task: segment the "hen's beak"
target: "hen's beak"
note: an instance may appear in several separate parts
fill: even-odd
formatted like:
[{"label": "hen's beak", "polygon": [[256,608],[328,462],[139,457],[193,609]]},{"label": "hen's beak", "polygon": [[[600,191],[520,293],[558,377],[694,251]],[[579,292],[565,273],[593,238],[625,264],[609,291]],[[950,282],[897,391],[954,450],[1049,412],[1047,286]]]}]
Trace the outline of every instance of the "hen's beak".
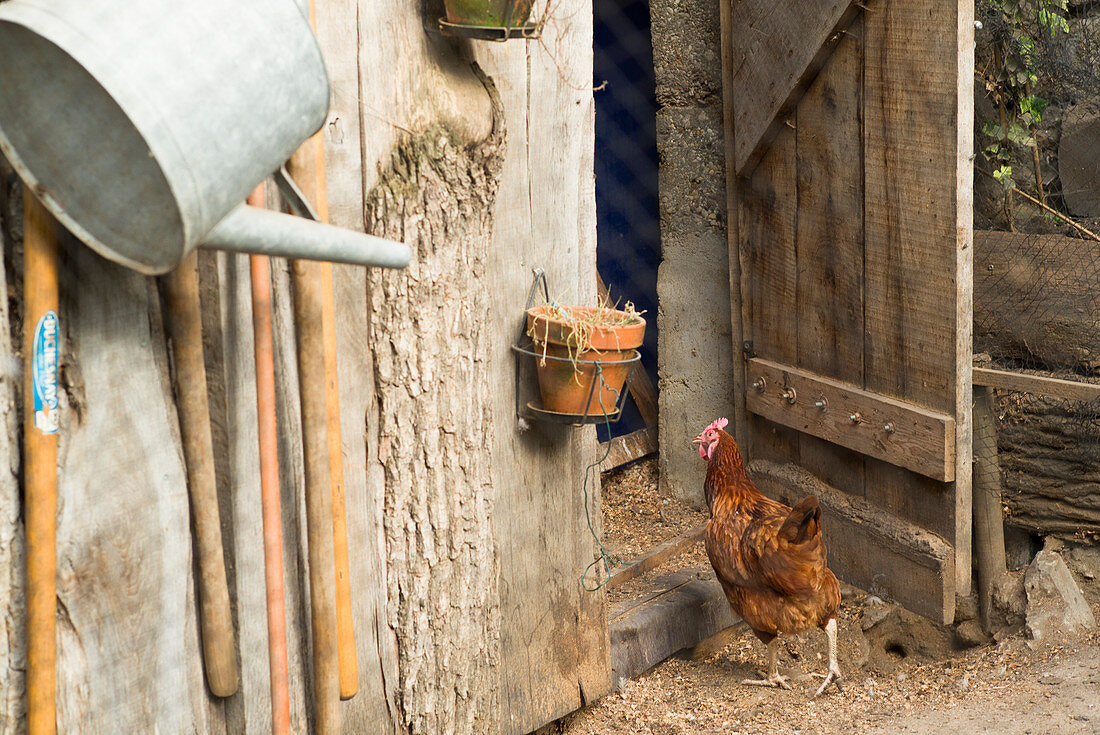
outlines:
[{"label": "hen's beak", "polygon": [[692,442],[692,446],[704,444],[704,441],[701,434],[694,436]]}]

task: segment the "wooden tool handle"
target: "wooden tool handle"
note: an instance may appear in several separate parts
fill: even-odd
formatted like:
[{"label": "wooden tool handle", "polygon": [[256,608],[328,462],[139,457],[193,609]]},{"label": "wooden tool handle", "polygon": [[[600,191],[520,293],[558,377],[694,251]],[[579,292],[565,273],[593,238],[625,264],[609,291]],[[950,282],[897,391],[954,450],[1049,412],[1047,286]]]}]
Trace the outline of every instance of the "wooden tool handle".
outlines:
[{"label": "wooden tool handle", "polygon": [[227,697],[238,691],[238,673],[235,640],[223,551],[204,360],[196,252],[191,252],[178,267],[164,278],[168,316],[168,328],[172,343],[176,395],[187,474],[195,549],[198,559],[201,632],[208,687],[215,696]]},{"label": "wooden tool handle", "polygon": [[343,472],[343,451],[341,435],[337,361],[336,311],[331,263],[323,263],[321,273],[323,330],[327,424],[333,512],[333,533],[336,593],[336,612],[340,690],[341,699],[351,699],[358,691],[357,657],[352,614],[346,508]]},{"label": "wooden tool handle", "polygon": [[312,646],[315,728],[313,732],[323,735],[339,733],[339,675],[337,653],[333,530],[323,350],[321,274],[319,262],[299,261],[292,262],[292,270],[300,400],[303,433]]},{"label": "wooden tool handle", "polygon": [[[299,332],[299,376],[302,380],[302,359],[301,332],[303,328],[316,331],[318,362],[311,362],[311,368],[320,370],[316,377],[322,390],[315,400],[322,402],[310,409],[310,414],[325,409],[325,441],[327,445],[329,498],[326,523],[332,542],[324,545],[333,552],[334,592],[338,689],[340,699],[350,699],[358,690],[358,674],[351,605],[348,553],[336,357],[335,311],[331,264],[307,264],[300,262],[294,264],[296,320]],[[328,222],[328,209],[325,177],[323,133],[319,132],[298,149],[290,161],[290,169],[315,207],[321,221]],[[299,292],[317,300],[307,307],[319,309],[315,322],[304,323],[298,316]],[[316,0],[309,0],[310,25],[317,31]],[[303,425],[306,417],[306,392],[302,389]],[[314,486],[320,492],[320,484]]]},{"label": "wooden tool handle", "polygon": [[[53,735],[56,731],[56,582],[57,478],[57,359],[61,332],[58,317],[57,223],[27,189],[24,195],[24,445],[27,661],[26,684],[28,702],[27,731],[29,735]],[[35,401],[35,376],[37,372],[41,398]],[[52,407],[49,392],[51,380],[54,398]]]},{"label": "wooden tool handle", "polygon": [[[346,510],[343,474],[343,452],[340,421],[335,298],[331,263],[321,263],[319,275],[324,372],[325,399],[327,418],[327,437],[332,498],[333,540],[334,549],[337,640],[340,698],[349,699],[357,693],[359,686],[351,598]],[[297,182],[313,205],[321,221],[327,222],[329,218],[325,176],[323,135],[319,132],[303,145],[290,161],[290,168]]]},{"label": "wooden tool handle", "polygon": [[[267,256],[251,255],[250,270],[252,300],[262,514],[267,612],[270,685],[273,735],[289,735],[289,675],[288,670],[280,488],[271,299],[270,261]],[[263,207],[264,188],[261,184],[248,199],[250,205]]]}]

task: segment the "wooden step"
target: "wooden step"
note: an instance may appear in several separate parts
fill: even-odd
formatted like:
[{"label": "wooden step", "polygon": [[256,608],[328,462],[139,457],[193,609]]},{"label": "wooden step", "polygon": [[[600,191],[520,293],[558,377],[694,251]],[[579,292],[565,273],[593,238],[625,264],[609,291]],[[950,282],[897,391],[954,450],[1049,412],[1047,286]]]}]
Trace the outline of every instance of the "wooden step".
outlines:
[{"label": "wooden step", "polygon": [[609,612],[609,627],[613,688],[619,690],[625,681],[638,676],[680,650],[693,647],[702,640],[737,622],[710,566],[702,565],[659,576],[637,596],[614,604]]}]

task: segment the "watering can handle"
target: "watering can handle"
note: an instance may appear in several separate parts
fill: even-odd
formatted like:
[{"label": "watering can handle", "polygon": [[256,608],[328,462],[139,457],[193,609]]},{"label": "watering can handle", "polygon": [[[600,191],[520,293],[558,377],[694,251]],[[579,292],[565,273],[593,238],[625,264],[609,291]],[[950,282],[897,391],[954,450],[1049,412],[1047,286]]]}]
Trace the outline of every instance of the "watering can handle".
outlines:
[{"label": "watering can handle", "polygon": [[248,206],[243,204],[234,209],[208,233],[201,244],[203,248],[368,266],[376,266],[400,269],[406,267],[411,258],[411,249],[405,244],[333,226],[316,221],[316,215],[305,198],[283,168],[274,174],[276,182],[287,201],[300,216],[294,216]]},{"label": "watering can handle", "polygon": [[274,180],[281,194],[291,208],[298,216],[315,221],[319,221],[319,217],[284,165],[279,168],[273,175]]}]

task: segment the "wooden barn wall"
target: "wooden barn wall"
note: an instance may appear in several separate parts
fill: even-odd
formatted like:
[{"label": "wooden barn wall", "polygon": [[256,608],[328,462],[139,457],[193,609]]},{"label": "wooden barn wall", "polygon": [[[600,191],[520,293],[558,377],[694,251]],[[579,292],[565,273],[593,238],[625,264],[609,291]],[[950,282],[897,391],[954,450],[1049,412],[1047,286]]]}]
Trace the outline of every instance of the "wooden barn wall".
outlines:
[{"label": "wooden barn wall", "polygon": [[[957,482],[942,483],[749,414],[750,457],[801,465],[829,485],[947,540],[955,549],[954,571],[946,575],[914,576],[903,558],[895,570],[881,548],[830,548],[830,559],[841,568],[856,569],[858,557],[882,556],[879,591],[902,600],[927,598],[929,608],[950,618],[955,594],[968,594],[970,585],[969,407],[970,403],[970,132],[972,5],[954,0],[868,3],[848,28],[795,109],[782,115],[779,133],[749,176],[738,178],[739,212],[737,242],[742,298],[739,326],[759,357],[802,368],[957,417]],[[741,97],[734,87],[731,104],[752,103],[752,94]]]},{"label": "wooden barn wall", "polygon": [[[463,681],[444,687],[433,671],[450,671],[459,652],[436,645],[420,678],[410,676],[401,647],[418,645],[405,627],[404,610],[447,601],[416,598],[446,586],[446,559],[415,566],[393,530],[409,520],[395,515],[415,489],[387,484],[388,437],[380,436],[375,356],[380,308],[377,274],[351,266],[335,267],[342,431],[359,694],[341,705],[344,732],[528,732],[610,691],[610,671],[604,594],[583,592],[579,577],[594,555],[585,520],[585,495],[600,529],[598,472],[584,485],[584,469],[597,454],[594,431],[521,423],[515,412],[515,363],[509,346],[519,330],[533,267],[545,268],[556,297],[586,301],[595,299],[591,0],[559,1],[541,40],[496,44],[445,39],[424,31],[438,16],[431,1],[319,3],[318,30],[333,88],[333,105],[324,130],[331,220],[350,229],[366,229],[364,208],[402,145],[432,130],[445,130],[463,145],[475,146],[503,123],[504,146],[487,256],[471,265],[485,284],[484,356],[477,358],[492,397],[480,407],[492,435],[460,437],[470,447],[489,445],[492,481],[484,548],[476,552],[492,572],[482,593],[486,680],[475,683],[479,711],[462,711]],[[184,467],[157,282],[107,262],[70,239],[62,244],[63,412],[59,457],[58,604],[58,726],[60,732],[269,733],[270,715],[249,276],[246,256],[206,253],[200,261],[206,350],[225,546],[241,673],[240,691],[226,700],[212,699],[204,685]],[[292,730],[306,733],[311,727],[308,585],[300,424],[288,264],[272,262]],[[0,340],[5,368],[0,378],[0,412],[9,428],[0,444],[0,569],[0,594],[5,598],[0,650],[0,733],[18,732],[23,715],[22,549],[18,486],[20,456],[14,430],[20,376],[7,331]],[[6,269],[0,290],[19,293],[18,186],[12,186],[2,213]],[[395,585],[395,568],[424,575],[425,586]],[[449,385],[455,407],[475,393],[466,385]],[[485,85],[495,85],[504,117],[496,115]],[[1,292],[3,324],[19,323]],[[455,718],[435,729],[432,710]],[[434,516],[421,535],[439,534]],[[448,278],[447,274],[419,272],[417,279]],[[417,350],[394,334],[396,348]]]}]

